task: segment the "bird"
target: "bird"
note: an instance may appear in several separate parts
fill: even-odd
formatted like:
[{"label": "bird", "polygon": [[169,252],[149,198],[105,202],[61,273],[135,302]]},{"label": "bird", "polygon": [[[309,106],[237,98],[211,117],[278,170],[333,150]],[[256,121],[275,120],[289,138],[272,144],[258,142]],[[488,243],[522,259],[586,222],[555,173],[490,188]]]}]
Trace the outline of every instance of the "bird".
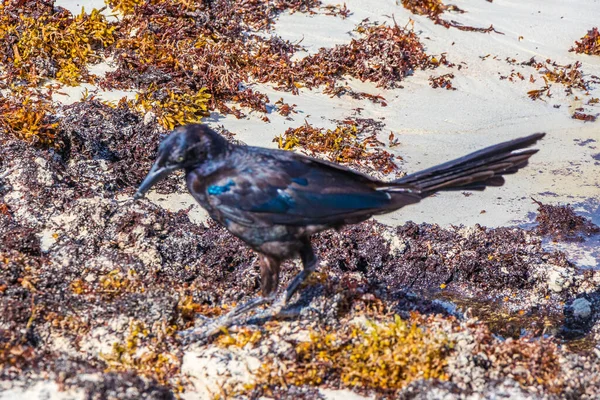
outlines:
[{"label": "bird", "polygon": [[[157,183],[176,170],[184,170],[188,191],[211,217],[254,250],[258,256],[262,295],[240,305],[205,328],[194,328],[187,333],[206,336],[218,332],[221,328],[237,324],[244,315],[264,304],[272,306],[268,316],[275,316],[285,307],[301,285],[317,267],[318,259],[311,244],[311,236],[318,232],[364,221],[376,215],[392,212],[408,205],[417,203],[438,192],[460,190],[479,190],[505,184],[504,176],[514,173],[527,165],[530,157],[539,150],[529,148],[546,134],[538,133],[497,144],[442,164],[390,181],[379,180],[341,165],[290,151],[232,144],[205,124],[190,124],[175,129],[160,143],[156,160],[135,194],[133,199],[140,199]],[[303,269],[293,278],[285,290],[277,297],[281,262],[299,256]]]}]

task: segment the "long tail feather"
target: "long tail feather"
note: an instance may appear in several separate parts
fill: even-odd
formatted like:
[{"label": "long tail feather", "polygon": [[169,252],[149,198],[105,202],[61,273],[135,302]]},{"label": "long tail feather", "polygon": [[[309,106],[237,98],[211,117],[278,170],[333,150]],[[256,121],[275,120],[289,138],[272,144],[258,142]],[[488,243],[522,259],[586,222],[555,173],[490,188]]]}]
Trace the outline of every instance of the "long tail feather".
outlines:
[{"label": "long tail feather", "polygon": [[[526,149],[545,136],[545,133],[537,133],[529,136],[501,143],[481,150],[462,157],[404,177],[393,183],[410,186],[420,191],[423,198],[437,191],[460,190],[482,190],[489,186],[502,186],[504,182],[504,175],[512,174],[527,165],[530,157],[538,151],[537,149]],[[391,186],[388,190],[395,191]]]}]

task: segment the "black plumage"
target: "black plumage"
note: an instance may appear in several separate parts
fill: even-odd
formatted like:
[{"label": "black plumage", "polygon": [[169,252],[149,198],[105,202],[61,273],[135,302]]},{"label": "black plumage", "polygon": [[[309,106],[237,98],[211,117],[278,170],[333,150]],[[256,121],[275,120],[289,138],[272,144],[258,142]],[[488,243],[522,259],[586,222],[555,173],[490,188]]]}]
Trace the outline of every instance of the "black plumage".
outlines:
[{"label": "black plumage", "polygon": [[217,221],[259,253],[263,298],[240,307],[220,323],[231,324],[235,317],[259,304],[271,301],[278,285],[280,264],[283,260],[300,255],[304,269],[290,284],[278,303],[281,308],[293,295],[302,281],[316,268],[317,260],[310,243],[310,236],[317,232],[363,221],[374,215],[391,212],[409,204],[416,203],[436,192],[450,190],[481,190],[488,186],[501,186],[504,182],[504,175],[511,174],[528,164],[528,160],[537,150],[527,148],[545,135],[540,133],[498,144],[449,162],[412,174],[391,182],[380,181],[333,163],[308,157],[292,152],[231,144],[205,125],[189,125],[177,129],[160,144],[157,160],[136,194],[136,198],[142,197],[154,184],[173,170],[185,169],[188,188],[193,197]]}]

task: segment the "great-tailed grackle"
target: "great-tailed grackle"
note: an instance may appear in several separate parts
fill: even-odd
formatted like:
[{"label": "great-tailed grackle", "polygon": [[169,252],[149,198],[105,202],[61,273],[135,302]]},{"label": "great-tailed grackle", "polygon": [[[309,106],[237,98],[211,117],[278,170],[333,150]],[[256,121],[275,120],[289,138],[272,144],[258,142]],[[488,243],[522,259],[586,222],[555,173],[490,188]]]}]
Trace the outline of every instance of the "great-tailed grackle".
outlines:
[{"label": "great-tailed grackle", "polygon": [[525,149],[545,135],[540,133],[495,145],[446,163],[412,174],[391,182],[380,181],[333,163],[304,156],[293,152],[232,144],[205,125],[194,124],[178,128],[160,144],[157,160],[136,193],[134,198],[140,198],[157,182],[173,171],[179,169],[185,170],[188,189],[197,202],[207,210],[210,216],[254,249],[259,254],[262,296],[238,307],[213,325],[206,333],[211,334],[217,327],[233,324],[239,316],[261,304],[272,303],[278,286],[280,265],[283,260],[299,255],[304,268],[292,281],[272,309],[275,314],[289,301],[300,285],[316,268],[317,258],[311,246],[310,237],[317,232],[363,221],[374,215],[391,212],[409,204],[416,203],[438,191],[457,190],[482,190],[488,186],[501,186],[504,182],[503,175],[512,174],[526,165],[537,149]]}]

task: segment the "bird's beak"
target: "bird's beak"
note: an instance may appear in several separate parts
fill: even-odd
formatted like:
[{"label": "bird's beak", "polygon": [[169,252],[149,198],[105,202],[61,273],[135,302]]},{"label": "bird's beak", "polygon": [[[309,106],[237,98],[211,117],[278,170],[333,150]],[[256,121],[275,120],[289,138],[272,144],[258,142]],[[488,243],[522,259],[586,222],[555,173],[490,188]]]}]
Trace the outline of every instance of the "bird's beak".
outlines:
[{"label": "bird's beak", "polygon": [[161,165],[160,159],[155,162],[150,171],[138,189],[134,196],[136,200],[141,198],[157,183],[163,179],[171,172],[178,168],[174,166],[166,167]]}]

